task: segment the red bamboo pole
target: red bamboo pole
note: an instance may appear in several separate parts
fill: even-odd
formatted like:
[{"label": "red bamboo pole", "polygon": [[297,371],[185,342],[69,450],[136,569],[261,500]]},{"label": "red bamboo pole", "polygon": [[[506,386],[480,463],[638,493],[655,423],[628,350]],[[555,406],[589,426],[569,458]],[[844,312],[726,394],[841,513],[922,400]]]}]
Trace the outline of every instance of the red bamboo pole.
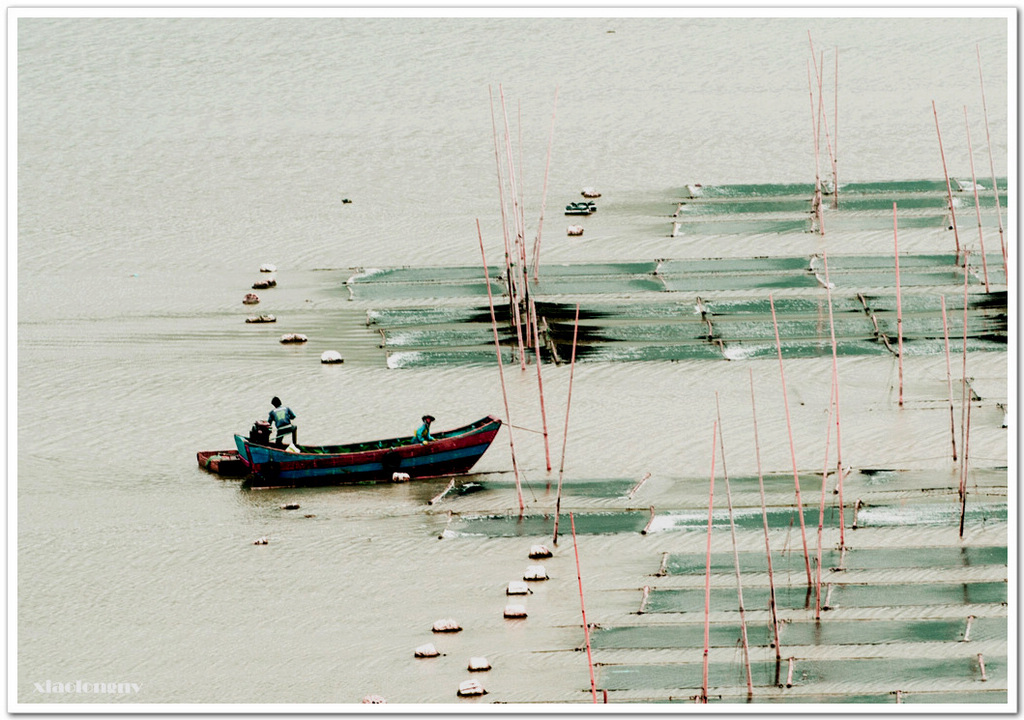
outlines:
[{"label": "red bamboo pole", "polygon": [[715,457],[717,449],[717,423],[713,423],[713,438],[709,498],[707,540],[705,594],[705,611],[704,634],[702,684],[700,700],[705,705],[708,701],[709,638],[710,622],[710,588],[711,566],[711,542],[714,487],[714,473]]},{"label": "red bamboo pole", "polygon": [[[823,53],[821,53],[821,59],[820,66],[816,61],[815,66],[815,71],[818,82],[818,124],[824,126],[824,130],[826,142],[826,149],[833,172],[835,173],[836,163],[832,145],[827,117],[824,107],[823,94],[823,83],[824,61]],[[811,41],[811,47],[812,59],[814,56],[813,41]],[[810,39],[810,32],[808,31],[809,41]],[[833,190],[833,198],[835,191],[835,187]]]},{"label": "red bamboo pole", "polygon": [[969,438],[971,407],[971,403],[969,400],[967,411],[967,422],[966,435],[963,450],[962,475],[961,488],[961,508],[959,528],[959,537],[963,538],[965,520],[967,489],[967,483],[969,444]]},{"label": "red bamboo pole", "polygon": [[948,206],[950,211],[952,224],[956,246],[956,257],[958,264],[960,258],[961,252],[951,190],[951,186],[946,163],[942,146],[941,135],[938,121],[937,110],[933,99],[932,104],[938,139],[939,146],[947,189]]},{"label": "red bamboo pole", "polygon": [[819,234],[823,234],[821,199],[820,162],[820,141],[816,110],[815,108],[813,86],[811,79],[811,70],[810,63],[808,63],[808,81],[812,118],[812,132],[814,143],[815,167],[815,186],[814,197],[812,203],[812,211],[817,219],[819,227]]},{"label": "red bamboo pole", "polygon": [[828,462],[829,443],[831,436],[831,423],[836,391],[835,378],[833,378],[832,394],[830,400],[825,449],[824,467],[822,477],[821,495],[819,511],[819,521],[817,535],[817,548],[815,594],[816,601],[815,614],[815,619],[820,621],[821,605],[822,544],[823,540],[823,530],[828,472],[829,467]]},{"label": "red bamboo pole", "polygon": [[901,297],[901,290],[899,266],[897,231],[897,205],[894,201],[893,206],[894,248],[896,283],[897,317],[898,347],[899,385],[899,407],[903,408],[903,343]]},{"label": "red bamboo pole", "polygon": [[563,433],[563,440],[561,461],[560,465],[556,501],[556,509],[554,523],[554,528],[553,543],[557,545],[561,493],[563,480],[566,449],[567,434],[569,423],[569,413],[571,405],[571,398],[573,382],[577,342],[579,311],[579,303],[577,303],[574,329],[569,382],[567,398],[565,427]]},{"label": "red bamboo pole", "polygon": [[750,382],[755,448],[762,512],[764,534],[770,590],[770,610],[772,618],[772,627],[777,661],[781,661],[781,652],[778,628],[779,626],[770,542],[769,537],[769,529],[759,445],[752,369],[748,368]]},{"label": "red bamboo pole", "polygon": [[543,187],[540,217],[532,255],[533,273],[534,282],[538,282],[539,278],[539,255],[546,203],[550,162],[557,105],[558,89],[556,86],[547,154],[545,169],[545,175]]},{"label": "red bamboo pole", "polygon": [[478,237],[485,274],[485,283],[487,290],[498,365],[509,436],[511,454],[520,513],[524,510],[524,502],[515,452],[510,412],[506,388],[504,380],[502,359],[493,302],[493,298],[490,287],[490,280],[479,221],[477,220]]},{"label": "red bamboo pole", "polygon": [[845,528],[843,498],[843,486],[844,476],[842,462],[840,424],[838,359],[837,346],[834,324],[834,316],[831,290],[832,286],[829,275],[827,252],[823,251],[823,257],[829,314],[830,333],[832,348],[833,372],[833,383],[835,411],[836,439],[837,467],[837,487],[839,507],[840,534],[839,545],[841,550],[845,545]]},{"label": "red bamboo pole", "polygon": [[753,687],[746,619],[739,559],[730,483],[727,471],[724,447],[724,433],[721,419],[718,393],[716,391],[716,403],[717,421],[719,428],[719,445],[722,463],[722,473],[726,488],[734,562],[737,583],[738,601],[741,626],[741,634],[747,678],[748,699],[753,696]]},{"label": "red bamboo pole", "polygon": [[542,423],[545,452],[546,466],[546,471],[550,473],[552,468],[551,464],[549,444],[549,437],[546,416],[543,389],[541,366],[542,365],[541,358],[537,315],[534,300],[530,297],[530,314],[534,332],[534,342],[536,357],[537,375]]},{"label": "red bamboo pole", "polygon": [[592,692],[592,700],[596,705],[597,701],[596,686],[589,633],[589,626],[586,619],[585,607],[581,574],[578,549],[575,530],[573,512],[569,512],[574,546],[574,550],[581,603],[581,610],[586,643],[588,663]]},{"label": "red bamboo pole", "polygon": [[954,407],[951,377],[951,369],[948,325],[945,298],[945,296],[941,295],[942,319],[943,317],[945,351],[947,370],[947,380],[949,399],[949,405],[951,428],[952,457],[954,464],[957,460],[957,456],[955,432]]},{"label": "red bamboo pole", "polygon": [[512,216],[515,232],[515,242],[513,248],[516,260],[512,265],[515,270],[515,280],[516,291],[513,296],[514,302],[514,319],[517,335],[521,370],[525,372],[525,363],[526,359],[524,337],[522,326],[523,294],[526,290],[523,278],[522,246],[523,240],[523,231],[521,219],[521,212],[518,196],[507,111],[502,87],[499,83],[499,93],[503,114],[505,133],[505,149],[509,171],[510,193],[512,200]]},{"label": "red bamboo pole", "polygon": [[980,250],[982,258],[983,272],[986,293],[990,292],[989,281],[987,267],[987,261],[984,246],[980,205],[975,169],[973,158],[973,151],[967,114],[967,108],[965,104],[964,111],[966,133],[968,144],[974,198],[975,200]]},{"label": "red bamboo pole", "polygon": [[833,154],[832,158],[833,162],[833,208],[838,208],[839,204],[839,190],[837,165],[838,147],[838,79],[839,75],[838,48],[836,45],[835,52],[835,74],[834,107],[833,142]]},{"label": "red bamboo pole", "polygon": [[783,396],[786,415],[794,479],[797,510],[800,522],[802,541],[808,585],[813,585],[812,580],[806,536],[806,530],[800,491],[799,476],[796,462],[794,441],[785,382],[785,378],[782,360],[781,346],[775,309],[772,295],[769,294],[779,362]]},{"label": "red bamboo pole", "polygon": [[998,187],[994,165],[989,125],[988,121],[980,54],[980,47],[976,45],[976,51],[977,55],[985,124],[991,175],[996,208],[999,232],[1004,269],[1005,282],[1009,284],[1007,260],[1007,252],[1005,243]]},{"label": "red bamboo pole", "polygon": [[963,467],[966,463],[966,414],[968,407],[968,397],[966,368],[967,358],[967,332],[968,310],[968,273],[969,269],[968,260],[969,253],[965,252],[964,261],[964,293],[963,302],[962,365],[961,432],[961,447],[963,451],[961,459],[961,479],[959,490],[961,497],[965,491],[964,482]]}]

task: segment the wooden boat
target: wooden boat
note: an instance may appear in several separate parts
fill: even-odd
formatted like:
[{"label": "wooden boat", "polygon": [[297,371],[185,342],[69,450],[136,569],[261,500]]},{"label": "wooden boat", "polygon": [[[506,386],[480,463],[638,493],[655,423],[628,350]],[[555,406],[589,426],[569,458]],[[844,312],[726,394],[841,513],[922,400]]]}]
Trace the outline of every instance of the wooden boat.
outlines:
[{"label": "wooden boat", "polygon": [[469,425],[448,431],[433,433],[434,440],[427,443],[415,443],[412,436],[343,445],[316,446],[312,445],[297,445],[298,452],[291,452],[282,447],[254,442],[245,436],[234,435],[238,454],[251,474],[245,483],[252,488],[303,487],[374,481],[392,481],[397,473],[409,474],[412,480],[467,473],[486,451],[501,427],[502,421],[491,415]]},{"label": "wooden boat", "polygon": [[590,202],[572,202],[565,207],[565,215],[589,215],[597,211],[596,203]]},{"label": "wooden boat", "polygon": [[197,453],[197,459],[200,467],[213,473],[226,476],[239,477],[247,475],[250,471],[236,450],[222,450],[220,451],[201,451]]}]

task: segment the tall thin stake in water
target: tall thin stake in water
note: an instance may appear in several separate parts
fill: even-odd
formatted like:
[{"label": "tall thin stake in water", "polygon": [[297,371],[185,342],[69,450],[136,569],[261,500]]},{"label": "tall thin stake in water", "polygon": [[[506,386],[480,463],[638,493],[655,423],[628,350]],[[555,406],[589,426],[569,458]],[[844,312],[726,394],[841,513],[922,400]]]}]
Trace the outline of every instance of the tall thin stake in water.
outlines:
[{"label": "tall thin stake in water", "polygon": [[980,205],[977,182],[973,158],[973,152],[966,105],[964,105],[964,111],[966,134],[968,144],[974,199],[975,199],[980,251],[982,258],[983,273],[986,293],[990,292],[989,281],[987,267],[987,261],[984,246]]},{"label": "tall thin stake in water", "polygon": [[956,248],[956,257],[957,263],[959,263],[961,252],[951,189],[951,185],[943,150],[936,107],[933,99],[932,104],[939,146],[947,189],[948,206],[951,217],[951,222],[955,240]]},{"label": "tall thin stake in water", "polygon": [[823,540],[823,527],[825,511],[827,482],[829,466],[828,459],[829,443],[831,436],[832,414],[835,406],[834,402],[837,389],[833,376],[832,395],[830,400],[824,459],[824,467],[822,475],[821,495],[819,513],[819,520],[817,536],[817,548],[815,594],[816,601],[815,614],[815,619],[820,621],[821,605],[822,544]]},{"label": "tall thin stake in water", "polygon": [[967,334],[968,312],[968,282],[969,268],[968,259],[969,253],[965,252],[964,264],[963,326],[962,343],[962,397],[961,406],[962,410],[961,425],[961,446],[962,450],[961,465],[961,479],[959,489],[961,497],[965,491],[964,485],[966,481],[963,468],[966,463],[966,414],[968,407],[969,392],[968,387],[968,380],[966,372],[967,358]]},{"label": "tall thin stake in water", "polygon": [[744,658],[747,680],[748,698],[753,697],[753,687],[746,619],[739,556],[729,478],[727,471],[724,447],[724,434],[722,426],[718,393],[716,391],[716,407],[719,441],[722,464],[722,473],[726,488],[734,562],[737,584],[738,601],[741,629],[741,636],[744,653]]},{"label": "tall thin stake in water", "polygon": [[993,191],[994,195],[1003,261],[1005,282],[1009,283],[1007,260],[1007,252],[1005,244],[998,185],[995,172],[990,133],[985,96],[980,54],[980,47],[976,45],[979,73],[987,142]]},{"label": "tall thin stake in water", "polygon": [[573,339],[569,383],[567,397],[565,427],[563,433],[563,442],[556,498],[556,509],[554,523],[553,543],[557,545],[561,493],[563,480],[567,437],[569,422],[569,414],[571,402],[577,342],[579,313],[579,303],[577,303]]},{"label": "tall thin stake in water", "polygon": [[532,256],[533,274],[534,282],[539,281],[539,256],[547,193],[550,162],[553,139],[555,119],[555,114],[557,107],[558,88],[556,87],[552,114],[551,127],[547,152],[547,157],[545,167],[545,174],[542,195],[541,211]]},{"label": "tall thin stake in water", "polygon": [[962,539],[964,532],[965,514],[966,510],[967,484],[969,445],[970,416],[972,403],[969,400],[967,411],[966,432],[963,451],[961,491],[961,509],[959,527],[959,535]]},{"label": "tall thin stake in water", "polygon": [[699,701],[706,704],[708,700],[709,639],[710,623],[710,592],[712,521],[714,489],[714,474],[715,458],[717,450],[717,423],[713,423],[713,436],[709,495],[707,538],[705,593],[705,612],[703,658],[702,685]]},{"label": "tall thin stake in water", "polygon": [[954,463],[957,461],[957,454],[955,432],[954,407],[953,394],[951,378],[951,369],[949,339],[949,333],[945,299],[945,295],[940,295],[944,332],[944,339],[947,370],[947,381],[949,397],[949,405],[951,429],[952,455],[952,459]]},{"label": "tall thin stake in water", "polygon": [[530,299],[530,313],[534,334],[534,341],[536,357],[537,375],[544,442],[546,463],[546,471],[550,473],[552,468],[551,464],[549,444],[549,439],[544,400],[541,367],[542,363],[541,358],[538,321],[535,304],[532,296]]},{"label": "tall thin stake in water", "polygon": [[904,384],[903,361],[903,326],[901,302],[901,289],[899,265],[898,243],[897,236],[897,205],[894,201],[893,207],[894,249],[896,284],[897,320],[898,345],[899,387],[898,397],[899,407],[903,408],[903,388]]},{"label": "tall thin stake in water", "polygon": [[775,650],[777,662],[781,662],[781,651],[778,630],[779,626],[770,542],[769,537],[769,527],[761,462],[757,425],[756,410],[752,369],[748,368],[750,383],[755,447],[761,503],[765,544],[770,590],[770,606]]},{"label": "tall thin stake in water", "polygon": [[834,110],[833,137],[833,152],[832,157],[833,179],[833,208],[838,209],[839,205],[839,190],[837,164],[838,150],[838,79],[839,75],[838,46],[835,47]]},{"label": "tall thin stake in water", "polygon": [[835,408],[837,469],[837,486],[839,509],[840,532],[839,545],[841,550],[845,545],[845,529],[843,501],[843,489],[844,475],[842,462],[840,426],[838,361],[837,344],[834,323],[834,317],[830,278],[829,274],[827,252],[823,251],[826,291],[828,303],[833,369],[833,389]]},{"label": "tall thin stake in water", "polygon": [[584,628],[589,672],[592,691],[592,700],[596,705],[597,701],[596,687],[589,632],[589,626],[586,619],[585,607],[577,541],[574,523],[574,516],[570,510],[570,519],[579,588],[583,626]]},{"label": "tall thin stake in water", "polygon": [[505,409],[515,481],[520,512],[525,508],[515,451],[509,406],[503,372],[503,365],[493,302],[493,298],[490,287],[490,280],[479,221],[477,221],[478,236],[485,275],[485,284],[487,288],[491,318],[499,372]]},{"label": "tall thin stake in water", "polygon": [[789,440],[793,471],[797,511],[800,523],[802,542],[808,586],[813,586],[806,535],[805,521],[801,497],[799,478],[795,454],[795,449],[785,381],[780,340],[773,296],[769,294],[780,369],[780,373]]}]

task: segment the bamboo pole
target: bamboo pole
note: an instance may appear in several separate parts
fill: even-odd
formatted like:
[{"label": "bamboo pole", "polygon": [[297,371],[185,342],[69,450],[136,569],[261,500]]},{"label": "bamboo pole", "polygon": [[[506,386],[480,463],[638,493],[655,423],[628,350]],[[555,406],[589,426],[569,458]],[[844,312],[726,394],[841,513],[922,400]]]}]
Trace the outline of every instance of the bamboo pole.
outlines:
[{"label": "bamboo pole", "polygon": [[778,355],[782,388],[792,462],[797,511],[799,518],[807,579],[809,588],[812,584],[812,580],[808,549],[807,544],[805,522],[801,497],[798,471],[796,461],[794,442],[782,358],[781,346],[775,309],[772,294],[769,295]]},{"label": "bamboo pole", "polygon": [[549,474],[552,468],[550,456],[549,439],[544,399],[541,367],[542,363],[541,358],[539,332],[537,316],[535,305],[533,298],[531,297],[529,302],[530,308],[530,313],[534,334],[534,343],[536,356],[537,376],[544,443],[546,466],[546,470]]},{"label": "bamboo pole", "polygon": [[976,45],[981,91],[988,149],[988,154],[994,195],[1004,270],[1004,279],[1007,284],[1009,283],[1007,260],[1007,253],[1004,235],[998,186],[994,165],[989,125],[988,121],[980,54],[980,47]]},{"label": "bamboo pole", "polygon": [[497,359],[507,423],[511,455],[519,507],[521,514],[525,507],[516,457],[509,406],[503,371],[503,365],[492,296],[489,276],[479,220],[477,220],[478,237],[485,274],[485,282],[487,289]]},{"label": "bamboo pole", "polygon": [[565,460],[567,435],[569,423],[569,411],[570,411],[577,342],[579,311],[579,303],[577,303],[573,339],[570,373],[567,398],[565,426],[563,433],[562,453],[560,466],[556,499],[556,509],[554,521],[554,527],[553,544],[557,545],[561,493],[563,480]]},{"label": "bamboo pole", "polygon": [[951,429],[952,459],[954,463],[957,461],[957,455],[955,431],[954,409],[953,394],[951,378],[951,369],[949,339],[949,333],[945,299],[944,295],[940,294],[944,332],[944,340],[947,371],[947,380],[949,399],[950,423]]},{"label": "bamboo pole", "polygon": [[904,376],[903,369],[903,326],[901,302],[901,290],[897,233],[897,205],[894,201],[893,207],[894,249],[896,284],[897,320],[898,342],[899,389],[898,396],[899,407],[903,408],[903,388],[904,384],[903,380]]},{"label": "bamboo pole", "polygon": [[545,167],[545,173],[543,186],[540,216],[532,254],[533,278],[535,283],[539,281],[539,257],[543,225],[546,205],[549,171],[557,105],[558,93],[558,89],[556,85],[552,114],[551,126],[547,151],[547,157]]},{"label": "bamboo pole", "polygon": [[833,168],[833,208],[838,209],[839,205],[839,190],[837,165],[838,153],[838,98],[839,76],[838,45],[835,48],[835,68],[834,79],[835,83],[834,94],[834,112],[833,135],[833,154],[832,158]]},{"label": "bamboo pole", "polygon": [[969,446],[969,439],[971,408],[972,404],[969,399],[967,411],[967,426],[963,451],[962,469],[961,492],[961,507],[959,527],[959,537],[963,539],[965,520],[966,505],[967,493],[967,482]]},{"label": "bamboo pole", "polygon": [[978,653],[977,656],[981,674],[981,682],[987,682],[987,678],[985,665],[983,655],[982,653]]},{"label": "bamboo pole", "polygon": [[512,216],[515,233],[515,241],[513,247],[516,261],[510,265],[515,269],[514,320],[517,334],[521,371],[525,371],[525,363],[526,359],[524,337],[522,325],[523,293],[527,291],[523,277],[522,245],[523,241],[523,229],[521,219],[521,212],[518,196],[507,111],[502,87],[499,83],[499,93],[503,115],[505,132],[505,149],[509,171],[510,193],[512,200]]},{"label": "bamboo pole", "polygon": [[807,67],[808,75],[808,81],[812,118],[812,132],[814,144],[815,168],[815,184],[814,197],[812,203],[812,211],[818,222],[819,234],[823,234],[822,212],[821,205],[820,156],[820,142],[817,116],[815,108],[813,86],[811,79],[811,67],[809,62]]},{"label": "bamboo pole", "polygon": [[832,358],[833,389],[835,412],[837,471],[838,477],[837,482],[840,534],[839,543],[840,549],[845,548],[845,526],[843,496],[843,488],[844,476],[842,462],[840,425],[838,360],[837,345],[834,323],[834,317],[830,278],[828,266],[827,252],[823,250],[823,257],[826,291],[828,303]]},{"label": "bamboo pole", "polygon": [[970,642],[970,633],[972,624],[976,617],[970,614],[967,618],[966,626],[962,642]]},{"label": "bamboo pole", "polygon": [[712,521],[714,489],[714,473],[715,457],[717,450],[717,423],[713,423],[713,435],[709,498],[706,559],[704,636],[702,682],[700,702],[706,704],[708,700],[709,639],[710,621],[710,597],[711,555]]},{"label": "bamboo pole", "polygon": [[756,459],[760,493],[765,544],[770,590],[770,609],[772,620],[773,635],[777,661],[781,661],[781,651],[779,639],[779,626],[770,542],[769,537],[769,529],[759,445],[752,369],[748,368],[750,383]]},{"label": "bamboo pole", "polygon": [[823,541],[823,529],[828,473],[829,466],[828,461],[829,443],[831,436],[832,415],[834,408],[835,390],[835,378],[833,378],[832,396],[830,400],[825,449],[824,466],[822,477],[821,495],[819,511],[819,519],[817,535],[817,540],[815,594],[816,603],[815,612],[815,620],[820,620],[821,606],[822,545]]},{"label": "bamboo pole", "polygon": [[741,636],[744,653],[744,659],[746,671],[748,698],[753,698],[753,685],[744,601],[737,541],[730,484],[726,466],[724,443],[724,433],[721,419],[718,393],[716,391],[716,410],[717,416],[719,443],[722,465],[722,473],[726,488],[726,493],[737,586],[739,611],[741,628]]},{"label": "bamboo pole", "polygon": [[951,186],[946,163],[942,146],[941,136],[935,103],[933,99],[932,104],[938,139],[939,146],[947,189],[948,205],[951,217],[952,227],[954,233],[957,263],[959,263],[961,252],[951,190]]},{"label": "bamboo pole", "polygon": [[968,259],[969,253],[965,251],[963,271],[964,269],[964,276],[963,318],[962,347],[962,369],[961,424],[961,479],[959,489],[961,498],[964,492],[964,481],[963,467],[966,463],[966,414],[968,407],[968,396],[966,366],[967,362],[967,332],[968,310]]},{"label": "bamboo pole", "polygon": [[597,704],[596,684],[595,680],[589,632],[589,626],[586,619],[585,607],[577,541],[576,536],[573,513],[569,511],[574,549],[581,604],[581,610],[587,650],[588,666],[592,691],[592,697],[593,703]]},{"label": "bamboo pole", "polygon": [[964,105],[964,111],[966,134],[968,144],[973,192],[975,201],[979,240],[980,251],[982,258],[983,274],[986,293],[990,292],[987,264],[983,238],[982,223],[978,190],[973,157],[973,152],[966,105]]}]

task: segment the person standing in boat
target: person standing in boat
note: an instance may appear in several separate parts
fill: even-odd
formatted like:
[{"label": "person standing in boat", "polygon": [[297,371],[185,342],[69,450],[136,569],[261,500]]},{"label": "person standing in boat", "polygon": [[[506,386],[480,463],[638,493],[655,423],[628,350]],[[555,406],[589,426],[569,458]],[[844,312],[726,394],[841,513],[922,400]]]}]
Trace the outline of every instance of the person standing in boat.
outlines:
[{"label": "person standing in boat", "polygon": [[283,437],[290,434],[292,443],[297,443],[297,429],[292,421],[297,417],[288,406],[283,406],[280,399],[275,396],[271,402],[274,408],[269,414],[268,420],[272,425],[276,427],[276,433],[275,442],[279,445],[283,445]]},{"label": "person standing in boat", "polygon": [[415,442],[425,443],[434,440],[430,433],[430,424],[435,418],[429,414],[423,416],[422,419],[423,423],[417,431],[414,437]]}]

